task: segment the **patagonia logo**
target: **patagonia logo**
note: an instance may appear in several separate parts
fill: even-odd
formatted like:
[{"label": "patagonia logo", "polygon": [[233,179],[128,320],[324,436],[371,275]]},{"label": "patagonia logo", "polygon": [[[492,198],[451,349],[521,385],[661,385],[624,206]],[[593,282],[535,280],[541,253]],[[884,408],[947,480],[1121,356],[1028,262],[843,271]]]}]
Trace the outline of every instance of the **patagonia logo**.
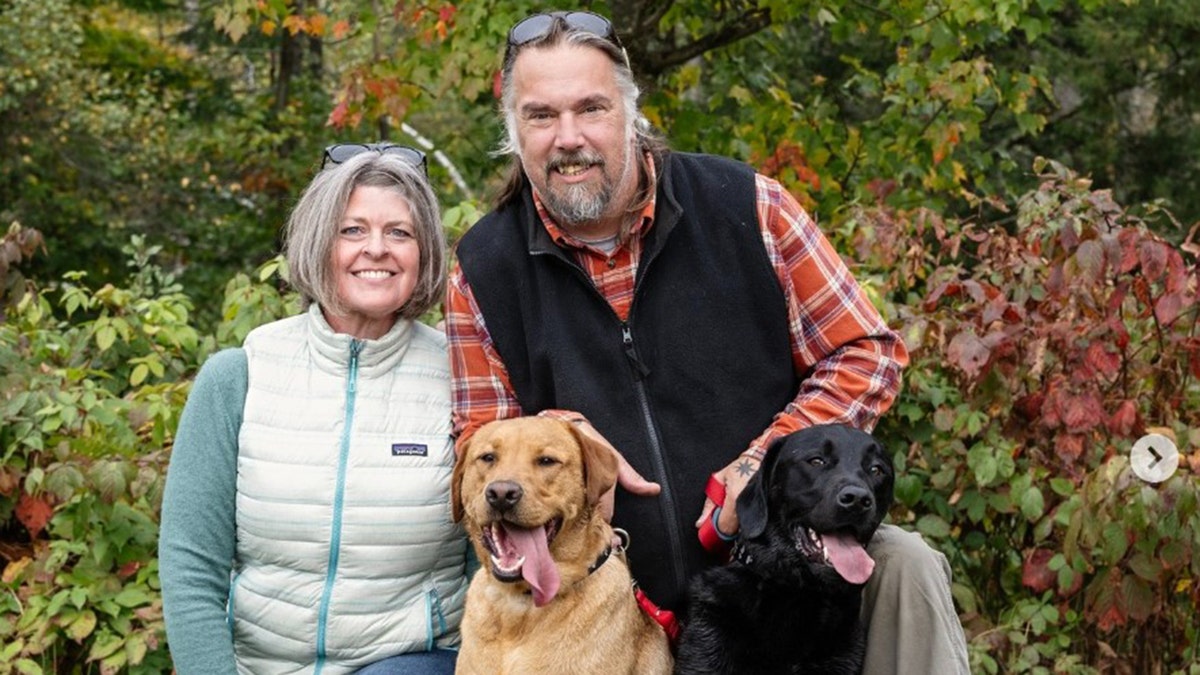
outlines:
[{"label": "patagonia logo", "polygon": [[423,444],[406,444],[398,443],[391,446],[391,452],[392,456],[416,456],[425,457],[428,453],[427,445]]}]

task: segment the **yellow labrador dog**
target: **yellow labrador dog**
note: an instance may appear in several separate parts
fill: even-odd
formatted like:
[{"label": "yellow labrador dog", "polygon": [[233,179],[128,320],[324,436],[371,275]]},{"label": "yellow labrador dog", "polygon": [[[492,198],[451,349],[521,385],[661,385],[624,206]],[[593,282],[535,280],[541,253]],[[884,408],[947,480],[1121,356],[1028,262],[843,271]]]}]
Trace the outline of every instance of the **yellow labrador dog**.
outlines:
[{"label": "yellow labrador dog", "polygon": [[481,564],[470,585],[461,630],[462,641],[455,672],[468,675],[593,674],[670,674],[673,665],[665,632],[639,609],[633,595],[628,567],[619,550],[614,550],[614,531],[597,510],[601,495],[616,484],[617,462],[611,451],[587,437],[570,423],[547,418],[525,417],[488,423],[463,447],[452,477],[452,507],[455,520],[463,520]]}]

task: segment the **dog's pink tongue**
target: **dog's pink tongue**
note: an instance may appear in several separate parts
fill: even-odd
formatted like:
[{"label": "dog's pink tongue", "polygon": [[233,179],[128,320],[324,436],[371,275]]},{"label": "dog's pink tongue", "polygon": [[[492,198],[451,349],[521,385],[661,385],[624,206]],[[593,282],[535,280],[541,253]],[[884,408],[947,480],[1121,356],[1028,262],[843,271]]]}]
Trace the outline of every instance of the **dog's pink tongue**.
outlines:
[{"label": "dog's pink tongue", "polygon": [[844,534],[829,533],[822,535],[822,540],[831,563],[839,574],[847,581],[854,584],[861,584],[866,582],[872,573],[875,563],[862,546],[854,537]]},{"label": "dog's pink tongue", "polygon": [[540,607],[550,602],[556,594],[560,584],[560,577],[556,566],[549,553],[547,539],[543,528],[524,529],[520,528],[506,528],[509,537],[518,554],[524,557],[522,568],[522,577],[531,587],[535,606]]}]

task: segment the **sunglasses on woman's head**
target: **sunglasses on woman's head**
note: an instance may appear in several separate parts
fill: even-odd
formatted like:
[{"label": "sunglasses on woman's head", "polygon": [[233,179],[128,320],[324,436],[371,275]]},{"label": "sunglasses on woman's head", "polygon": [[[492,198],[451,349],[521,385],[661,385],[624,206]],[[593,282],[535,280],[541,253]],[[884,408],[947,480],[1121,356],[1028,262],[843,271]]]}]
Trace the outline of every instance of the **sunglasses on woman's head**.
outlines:
[{"label": "sunglasses on woman's head", "polygon": [[376,152],[383,155],[396,155],[412,166],[420,168],[427,178],[428,173],[425,153],[412,147],[385,142],[382,143],[342,143],[330,145],[325,148],[321,169],[324,170],[327,166],[341,164],[356,156],[365,152]]},{"label": "sunglasses on woman's head", "polygon": [[512,55],[514,49],[543,38],[550,33],[557,19],[562,19],[571,30],[587,33],[598,36],[610,42],[620,50],[628,67],[628,57],[620,41],[612,24],[607,18],[588,11],[554,11],[554,12],[534,14],[518,22],[509,30],[505,59],[506,64]]}]

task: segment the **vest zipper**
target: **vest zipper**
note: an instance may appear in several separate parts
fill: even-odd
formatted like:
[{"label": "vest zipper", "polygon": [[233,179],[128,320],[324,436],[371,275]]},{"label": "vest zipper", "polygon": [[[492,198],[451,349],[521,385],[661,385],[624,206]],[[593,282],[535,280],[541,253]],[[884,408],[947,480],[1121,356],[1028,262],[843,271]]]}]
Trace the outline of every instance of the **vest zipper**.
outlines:
[{"label": "vest zipper", "polygon": [[332,518],[330,549],[325,582],[318,614],[317,637],[317,651],[314,675],[320,675],[326,661],[326,644],[329,608],[334,582],[336,577],[339,559],[345,483],[352,426],[354,416],[359,355],[364,343],[354,338],[350,344],[350,358],[348,372],[344,420],[339,452]]},{"label": "vest zipper", "polygon": [[[586,272],[576,263],[572,261],[560,250],[558,255],[549,252],[531,251],[532,255],[549,255],[567,265],[602,302],[619,323],[624,351],[633,371],[634,389],[649,441],[651,458],[661,487],[660,500],[664,506],[666,526],[668,530],[676,587],[682,589],[687,589],[686,566],[682,549],[682,537],[676,516],[677,508],[666,469],[666,461],[656,423],[650,409],[648,395],[645,389],[644,380],[650,370],[637,354],[629,322],[620,318]],[[635,279],[634,304],[648,269],[657,251],[644,251],[640,270]],[[630,316],[634,313],[631,305]]]},{"label": "vest zipper", "polygon": [[677,509],[666,468],[666,460],[656,423],[650,409],[649,398],[645,388],[644,380],[650,371],[637,355],[631,329],[627,322],[621,322],[621,328],[623,347],[634,374],[634,389],[649,441],[651,458],[661,486],[660,499],[664,507],[666,524],[677,589],[687,588],[686,567],[681,546],[682,538],[677,519]]},{"label": "vest zipper", "polygon": [[232,636],[235,620],[235,604],[238,587],[242,577],[242,573],[240,572],[235,574],[232,578],[228,595],[227,604],[227,611],[226,622]]},{"label": "vest zipper", "polygon": [[[436,646],[436,637],[444,635],[447,629],[447,624],[443,610],[440,596],[432,582],[427,582],[426,599],[427,637],[426,651],[433,651]],[[435,626],[435,618],[437,619],[439,630]]]}]

